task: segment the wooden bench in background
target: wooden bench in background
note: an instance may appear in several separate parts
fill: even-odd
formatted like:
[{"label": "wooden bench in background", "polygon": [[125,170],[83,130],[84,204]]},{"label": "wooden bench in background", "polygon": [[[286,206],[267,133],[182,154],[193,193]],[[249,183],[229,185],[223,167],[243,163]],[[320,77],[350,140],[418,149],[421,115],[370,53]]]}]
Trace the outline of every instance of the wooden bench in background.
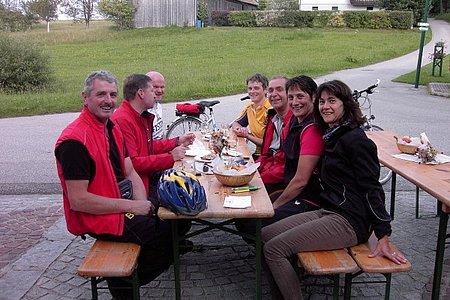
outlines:
[{"label": "wooden bench in background", "polygon": [[[369,258],[368,255],[375,249],[377,241],[373,234],[368,242],[357,246],[352,247],[348,250],[344,249],[321,251],[301,252],[297,254],[298,260],[298,264],[302,266],[307,274],[320,276],[321,274],[333,277],[333,299],[339,299],[339,278],[340,274],[345,274],[344,299],[350,299],[351,295],[351,288],[353,283],[385,283],[385,299],[389,299],[390,295],[391,277],[391,273],[406,272],[412,268],[409,260],[406,264],[398,265],[384,257]],[[364,273],[380,273],[387,279],[383,281],[370,281],[366,280],[364,281],[354,282],[353,279]],[[391,242],[391,247],[398,253],[398,249]]]},{"label": "wooden bench in background", "polygon": [[123,243],[110,241],[96,240],[90,249],[88,253],[81,263],[78,269],[78,275],[86,277],[90,277],[91,281],[92,295],[92,299],[98,299],[98,283],[104,281],[106,277],[120,277],[131,282],[133,290],[133,299],[139,299],[139,285],[137,273],[137,267],[138,259],[141,247],[139,245],[131,243]]}]

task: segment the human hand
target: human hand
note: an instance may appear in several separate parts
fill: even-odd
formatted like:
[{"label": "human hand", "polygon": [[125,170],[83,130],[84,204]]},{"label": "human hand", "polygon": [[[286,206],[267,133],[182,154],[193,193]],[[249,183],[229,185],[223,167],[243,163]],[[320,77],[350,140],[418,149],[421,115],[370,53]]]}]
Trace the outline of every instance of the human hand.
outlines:
[{"label": "human hand", "polygon": [[132,200],[131,203],[131,210],[130,212],[136,215],[154,215],[155,213],[155,209],[151,201],[145,200]]},{"label": "human hand", "polygon": [[233,130],[236,135],[236,136],[241,137],[247,138],[248,136],[248,132],[247,128],[243,127],[236,127],[238,128],[233,128]]},{"label": "human hand", "polygon": [[186,153],[187,147],[186,147],[182,145],[175,147],[171,152],[174,161],[178,161],[184,158]]},{"label": "human hand", "polygon": [[191,133],[186,133],[179,137],[179,141],[180,145],[186,146],[192,145],[195,139],[195,134],[190,132]]},{"label": "human hand", "polygon": [[408,261],[407,260],[403,255],[403,254],[397,251],[394,251],[389,242],[388,236],[385,236],[379,240],[375,249],[368,257],[372,258],[377,256],[380,254],[384,256],[392,261],[397,264],[404,264]]}]

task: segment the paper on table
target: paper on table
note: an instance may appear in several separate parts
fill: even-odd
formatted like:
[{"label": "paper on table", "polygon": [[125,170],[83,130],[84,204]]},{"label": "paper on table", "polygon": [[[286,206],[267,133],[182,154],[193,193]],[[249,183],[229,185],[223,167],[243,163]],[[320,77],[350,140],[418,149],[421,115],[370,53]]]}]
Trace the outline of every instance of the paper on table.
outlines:
[{"label": "paper on table", "polygon": [[224,202],[224,207],[231,208],[244,208],[251,207],[251,196],[226,196]]},{"label": "paper on table", "polygon": [[[403,154],[399,154],[393,155],[393,157],[401,159],[418,163],[421,163],[421,159],[418,156],[414,155],[407,154],[401,153]],[[450,162],[450,157],[446,155],[442,154],[437,154],[434,162],[424,163],[427,164],[442,164]]]}]

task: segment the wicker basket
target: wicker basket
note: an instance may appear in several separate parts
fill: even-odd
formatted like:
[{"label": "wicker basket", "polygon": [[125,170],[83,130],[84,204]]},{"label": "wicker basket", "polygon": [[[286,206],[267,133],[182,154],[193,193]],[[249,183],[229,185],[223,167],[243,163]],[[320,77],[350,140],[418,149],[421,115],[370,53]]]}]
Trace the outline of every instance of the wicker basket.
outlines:
[{"label": "wicker basket", "polygon": [[253,178],[256,172],[253,173],[249,175],[226,175],[215,173],[214,174],[218,181],[224,185],[233,187],[245,185],[249,183]]},{"label": "wicker basket", "polygon": [[409,145],[400,143],[397,143],[397,146],[399,150],[403,153],[409,154],[413,154],[413,155],[417,152],[418,146],[413,145]]}]

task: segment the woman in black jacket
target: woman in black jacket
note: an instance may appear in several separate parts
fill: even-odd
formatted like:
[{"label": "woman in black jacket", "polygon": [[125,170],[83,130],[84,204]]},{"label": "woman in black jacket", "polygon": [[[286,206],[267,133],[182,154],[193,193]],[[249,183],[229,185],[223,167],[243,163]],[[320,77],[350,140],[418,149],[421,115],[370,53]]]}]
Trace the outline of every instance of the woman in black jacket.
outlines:
[{"label": "woman in black jacket", "polygon": [[366,242],[373,231],[378,239],[377,247],[369,257],[383,255],[397,264],[407,263],[405,257],[400,253],[393,251],[389,244],[388,236],[391,234],[390,217],[385,208],[385,197],[383,189],[378,181],[380,168],[375,144],[368,138],[360,127],[364,121],[357,102],[353,101],[351,89],[342,81],[334,80],[320,85],[317,91],[314,106],[315,122],[324,129],[323,139],[325,144],[324,155],[320,164],[320,176],[324,191],[321,195],[323,208],[319,210],[298,214],[263,228],[262,233],[265,261],[273,299],[302,299],[301,290],[295,271],[290,262],[290,257],[298,252],[306,251],[339,249],[352,246]]}]

